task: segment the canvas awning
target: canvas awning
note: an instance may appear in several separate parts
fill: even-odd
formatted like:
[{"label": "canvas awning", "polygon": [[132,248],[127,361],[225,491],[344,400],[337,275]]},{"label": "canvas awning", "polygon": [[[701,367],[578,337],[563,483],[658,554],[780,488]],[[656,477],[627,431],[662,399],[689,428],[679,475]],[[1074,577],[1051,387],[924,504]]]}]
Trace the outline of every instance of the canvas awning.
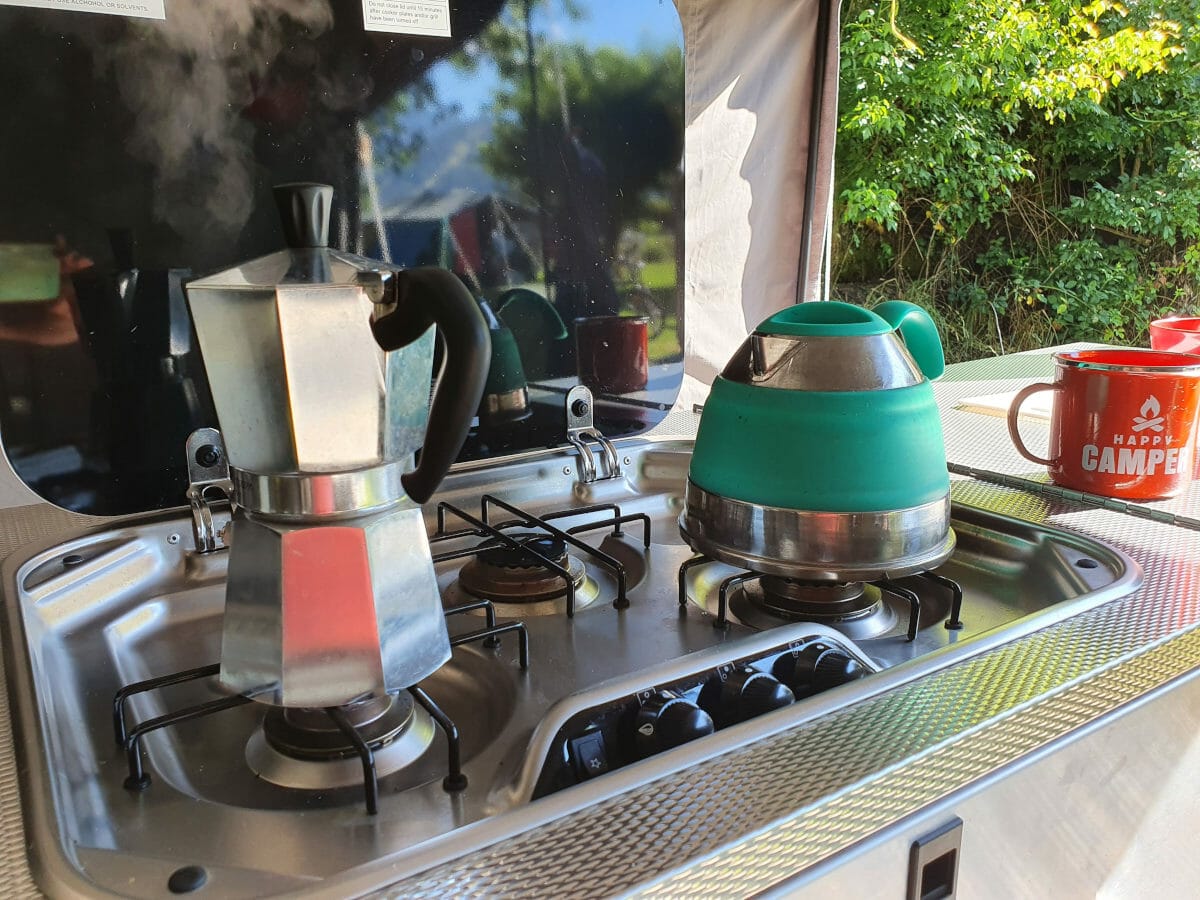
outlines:
[{"label": "canvas awning", "polygon": [[[676,0],[685,39],[686,191],[685,236],[685,380],[679,403],[684,409],[706,397],[707,388],[743,339],[765,316],[801,298],[819,299],[823,294],[822,274],[829,223],[837,107],[838,5],[827,0]],[[797,290],[804,220],[806,176],[817,56],[817,35],[822,5],[828,25],[813,202],[812,253],[802,292]]]}]

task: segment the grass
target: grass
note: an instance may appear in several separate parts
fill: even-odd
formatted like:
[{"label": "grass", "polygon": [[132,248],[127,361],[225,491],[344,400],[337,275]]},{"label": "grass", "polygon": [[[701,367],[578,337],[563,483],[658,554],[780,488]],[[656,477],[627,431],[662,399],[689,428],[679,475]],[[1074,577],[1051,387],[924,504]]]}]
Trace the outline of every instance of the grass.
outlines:
[{"label": "grass", "polygon": [[647,263],[642,270],[642,283],[648,288],[655,291],[665,289],[674,289],[676,282],[675,264],[673,259],[667,259],[659,262]]},{"label": "grass", "polygon": [[682,359],[682,350],[679,338],[677,320],[673,314],[665,318],[662,330],[650,340],[648,356],[651,363],[660,363],[676,361]]}]

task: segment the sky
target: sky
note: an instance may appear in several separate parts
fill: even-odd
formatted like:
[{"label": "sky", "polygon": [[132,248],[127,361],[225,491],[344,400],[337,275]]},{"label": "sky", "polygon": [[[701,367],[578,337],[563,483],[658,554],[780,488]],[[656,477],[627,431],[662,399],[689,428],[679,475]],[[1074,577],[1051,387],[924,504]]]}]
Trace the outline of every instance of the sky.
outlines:
[{"label": "sky", "polygon": [[[549,4],[536,6],[533,18],[534,31],[551,38],[593,47],[614,45],[633,52],[643,46],[660,46],[669,41],[682,43],[682,32],[679,17],[671,0],[570,0],[585,13],[580,20],[573,20],[564,13],[562,0],[550,0]],[[465,118],[472,118],[490,102],[494,83],[494,69],[483,65],[476,73],[462,74],[443,62],[430,73],[440,101],[458,103]],[[509,3],[510,8],[521,9],[519,3]]]}]

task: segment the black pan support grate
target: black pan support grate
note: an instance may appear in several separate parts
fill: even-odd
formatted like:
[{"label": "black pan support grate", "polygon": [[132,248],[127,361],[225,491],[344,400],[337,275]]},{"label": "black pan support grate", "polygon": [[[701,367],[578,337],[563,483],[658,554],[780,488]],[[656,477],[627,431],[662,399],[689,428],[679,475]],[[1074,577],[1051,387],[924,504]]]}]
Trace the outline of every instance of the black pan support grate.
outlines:
[{"label": "black pan support grate", "polygon": [[[526,541],[505,532],[512,528],[533,529],[581,552],[612,573],[618,588],[612,605],[618,609],[628,608],[628,575],[624,566],[612,556],[585,543],[577,535],[611,527],[613,537],[623,537],[622,526],[637,522],[642,525],[644,549],[651,547],[650,520],[646,513],[623,514],[617,504],[601,504],[561,510],[537,517],[492,495],[483,495],[479,518],[443,501],[437,508],[437,530],[430,538],[430,544],[466,537],[481,537],[486,541],[469,548],[434,555],[435,563],[474,557],[487,547],[504,546],[523,553],[564,581],[567,617],[574,617],[574,582],[567,570]],[[113,700],[113,725],[116,742],[126,755],[128,774],[123,785],[130,791],[146,791],[153,781],[144,766],[141,751],[142,737],[154,731],[254,702],[252,697],[243,695],[228,696],[175,710],[129,727],[126,710],[130,698],[138,694],[217,676],[221,666],[214,664],[141,681],[119,689]],[[502,635],[514,631],[518,640],[518,658],[521,669],[529,666],[529,641],[525,625],[519,621],[497,624],[493,601],[486,599],[457,606],[445,612],[447,617],[483,609],[486,627],[450,638],[451,647],[477,641],[487,648],[499,648]],[[461,747],[457,726],[418,684],[407,689],[417,703],[426,710],[447,737],[447,772],[442,785],[448,793],[465,790],[468,781],[462,770]],[[362,763],[365,806],[370,815],[378,812],[379,789],[372,745],[366,741],[340,707],[330,707],[325,712],[350,743]],[[550,523],[555,520],[597,515],[601,517],[563,530]],[[471,527],[450,531],[446,529],[447,513],[456,516]],[[514,518],[492,522],[496,510],[501,510]]]},{"label": "black pan support grate", "polygon": [[[637,522],[642,525],[644,549],[648,550],[651,543],[650,517],[643,513],[623,514],[617,504],[601,504],[561,510],[537,516],[492,495],[482,495],[480,513],[477,517],[447,502],[439,503],[437,509],[437,530],[430,538],[431,544],[467,537],[485,538],[484,542],[465,549],[433,555],[434,563],[475,557],[485,550],[499,545],[523,553],[547,571],[556,575],[563,581],[567,615],[570,619],[575,613],[575,584],[567,569],[541,552],[528,535],[516,536],[506,533],[511,528],[534,531],[557,539],[587,556],[612,574],[618,586],[612,606],[619,610],[628,608],[628,574],[624,565],[610,555],[584,542],[577,535],[610,527],[614,537],[623,537],[622,525]],[[597,520],[563,529],[551,524],[554,520],[607,513]],[[451,514],[471,527],[447,531],[447,514]],[[512,518],[492,523],[493,509],[508,513]]]},{"label": "black pan support grate", "polygon": [[[154,731],[254,702],[251,696],[234,695],[179,709],[128,727],[126,708],[132,696],[166,687],[218,676],[220,668],[218,663],[150,679],[125,686],[115,693],[113,704],[113,726],[116,743],[126,754],[128,773],[123,785],[130,791],[141,792],[149,788],[153,780],[142,764],[141,738]],[[456,646],[477,641],[490,648],[499,647],[501,634],[515,632],[518,639],[519,665],[524,669],[529,665],[529,646],[527,630],[521,621],[497,625],[493,603],[485,600],[459,606],[445,612],[447,617],[480,609],[485,610],[485,628],[450,638],[450,644]],[[442,781],[446,792],[459,792],[467,788],[467,778],[462,770],[461,745],[458,729],[450,718],[418,684],[407,689],[414,699],[440,727],[447,739],[447,774]],[[353,747],[362,764],[365,805],[368,813],[374,816],[378,811],[379,789],[374,757],[374,748],[362,736],[340,707],[330,707],[324,711]]]},{"label": "black pan support grate", "polygon": [[[731,625],[728,618],[729,598],[734,589],[762,577],[761,573],[744,571],[726,577],[718,587],[718,609],[712,623],[714,628],[727,631]],[[914,641],[918,632],[921,603],[919,593],[888,579],[872,582],[882,591],[904,600],[910,609],[906,637],[909,642]],[[960,630],[964,627],[961,617],[963,594],[961,586],[953,580],[935,572],[925,571],[913,576],[951,591],[951,607],[950,614],[944,625],[948,630]],[[687,573],[693,568],[713,561],[709,556],[697,555],[681,563],[678,575],[678,604],[681,611],[687,610]]]}]

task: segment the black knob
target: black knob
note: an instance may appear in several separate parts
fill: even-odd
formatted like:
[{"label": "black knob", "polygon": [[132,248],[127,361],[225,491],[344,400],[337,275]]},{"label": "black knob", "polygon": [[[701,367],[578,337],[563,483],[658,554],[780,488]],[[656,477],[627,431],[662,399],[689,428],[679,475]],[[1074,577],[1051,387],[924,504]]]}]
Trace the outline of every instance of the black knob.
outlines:
[{"label": "black knob", "polygon": [[715,675],[704,685],[698,698],[700,706],[710,713],[719,727],[724,727],[791,704],[795,699],[795,693],[770,673],[757,670],[749,666],[741,666],[726,672],[723,676]]},{"label": "black knob", "polygon": [[789,685],[797,696],[808,696],[868,675],[868,670],[849,654],[825,644],[817,643],[804,648],[798,655],[786,654],[780,657],[773,669],[773,674],[782,681]]},{"label": "black knob", "polygon": [[757,673],[747,680],[741,694],[740,705],[747,718],[763,714],[792,704],[795,699],[794,692],[772,675],[765,673]]},{"label": "black knob", "polygon": [[675,747],[697,738],[712,734],[715,729],[713,719],[705,711],[671,691],[662,691],[654,693],[643,702],[636,715],[634,725],[634,737],[638,752],[643,757]]},{"label": "black knob", "polygon": [[286,243],[292,248],[323,248],[328,246],[329,228],[333,189],[329,184],[299,182],[276,185],[273,191],[281,220]]}]

